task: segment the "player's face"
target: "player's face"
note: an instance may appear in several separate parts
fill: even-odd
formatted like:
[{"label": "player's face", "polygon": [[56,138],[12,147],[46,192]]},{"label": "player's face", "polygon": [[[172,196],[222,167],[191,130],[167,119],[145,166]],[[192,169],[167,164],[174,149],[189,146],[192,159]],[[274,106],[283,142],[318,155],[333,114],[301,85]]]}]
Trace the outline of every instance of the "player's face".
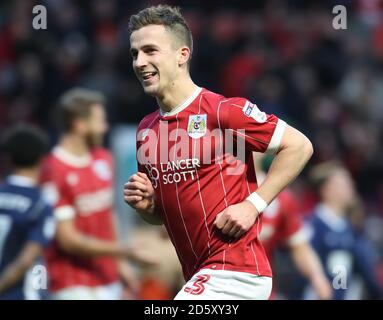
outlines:
[{"label": "player's face", "polygon": [[86,122],[86,128],[87,126],[86,135],[86,139],[88,144],[91,148],[103,145],[103,139],[108,129],[107,119],[105,110],[103,106],[99,104],[94,104],[91,109],[90,115]]},{"label": "player's face", "polygon": [[133,32],[130,37],[131,53],[133,60],[133,68],[137,77],[141,83],[146,93],[152,96],[160,98],[164,96],[169,89],[170,91],[177,77],[179,69],[178,60],[179,54],[179,50],[175,48],[173,36],[161,25],[149,25]]},{"label": "player's face", "polygon": [[329,184],[328,193],[332,195],[336,201],[340,203],[344,206],[348,206],[354,201],[355,197],[355,191],[354,184],[352,178],[349,173],[345,170],[337,170],[330,179]]}]

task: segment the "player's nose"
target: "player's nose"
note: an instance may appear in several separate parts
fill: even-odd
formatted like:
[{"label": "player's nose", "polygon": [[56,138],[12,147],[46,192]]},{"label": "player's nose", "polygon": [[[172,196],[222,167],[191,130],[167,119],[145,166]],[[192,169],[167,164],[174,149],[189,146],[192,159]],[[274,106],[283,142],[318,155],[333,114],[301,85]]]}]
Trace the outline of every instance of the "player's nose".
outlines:
[{"label": "player's nose", "polygon": [[141,52],[138,52],[137,56],[135,60],[135,67],[138,69],[143,69],[146,65],[147,67],[147,60],[145,54]]}]

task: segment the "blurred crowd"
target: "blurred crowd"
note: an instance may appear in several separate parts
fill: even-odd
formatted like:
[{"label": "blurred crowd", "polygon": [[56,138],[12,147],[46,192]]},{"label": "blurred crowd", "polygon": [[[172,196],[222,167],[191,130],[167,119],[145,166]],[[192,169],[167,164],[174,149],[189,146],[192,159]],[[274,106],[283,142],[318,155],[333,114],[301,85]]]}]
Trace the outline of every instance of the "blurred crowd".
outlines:
[{"label": "blurred crowd", "polygon": [[[121,124],[136,124],[143,116],[157,108],[155,102],[144,94],[132,70],[127,26],[130,15],[147,6],[164,3],[180,6],[193,33],[194,45],[191,73],[197,84],[228,96],[245,96],[269,113],[274,113],[306,134],[313,143],[315,152],[308,168],[292,187],[301,201],[301,213],[307,217],[318,201],[308,182],[307,173],[311,166],[330,160],[341,160],[352,176],[361,200],[359,209],[350,214],[352,224],[371,241],[379,261],[383,260],[383,2],[378,0],[308,1],[301,0],[227,1],[139,1],[105,0],[83,1],[55,0],[1,1],[0,8],[0,135],[5,129],[18,122],[27,122],[37,124],[49,132],[53,143],[57,137],[57,131],[52,120],[52,108],[59,95],[74,86],[80,86],[101,91],[106,96],[108,117],[111,127]],[[33,30],[32,25],[32,6],[42,3],[47,9],[47,30]],[[337,3],[347,7],[347,30],[334,30],[332,22],[334,15],[332,9]],[[383,263],[379,262],[377,270],[383,284]],[[5,169],[0,163],[0,174]]]}]

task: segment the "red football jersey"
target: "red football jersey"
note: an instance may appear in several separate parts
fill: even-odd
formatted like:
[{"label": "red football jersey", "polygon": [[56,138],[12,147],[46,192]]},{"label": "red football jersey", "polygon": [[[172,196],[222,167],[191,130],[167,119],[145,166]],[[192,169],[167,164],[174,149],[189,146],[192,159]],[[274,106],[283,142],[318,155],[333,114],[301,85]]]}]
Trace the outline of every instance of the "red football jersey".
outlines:
[{"label": "red football jersey", "polygon": [[272,115],[267,115],[247,100],[243,98],[227,98],[199,87],[186,101],[169,113],[164,113],[159,110],[146,116],[140,123],[137,133],[137,154],[139,171],[146,173],[151,180],[156,193],[156,203],[181,262],[186,281],[200,269],[205,268],[246,272],[264,276],[272,275],[266,255],[258,238],[262,225],[262,213],[252,228],[241,238],[235,240],[224,235],[213,224],[217,215],[227,207],[244,201],[248,195],[257,189],[256,179],[252,157],[252,151],[265,152],[275,152],[279,147],[286,123]]},{"label": "red football jersey", "polygon": [[303,228],[302,218],[299,213],[299,205],[297,200],[290,190],[285,189],[268,206],[263,213],[263,227],[260,235],[260,239],[270,260],[272,260],[275,250],[279,247],[285,245],[291,245],[307,240],[306,233]]},{"label": "red football jersey", "polygon": [[[74,219],[75,227],[82,233],[102,240],[115,240],[115,235],[113,219],[113,168],[112,159],[108,151],[101,149],[95,150],[89,158],[80,158],[70,154],[60,147],[56,147],[50,155],[45,160],[43,167],[42,182],[47,195],[55,207],[54,214],[57,220]],[[90,287],[109,284],[118,280],[117,266],[113,257],[82,257],[69,254],[60,249],[55,240],[47,249],[45,256],[50,279],[50,290],[54,292],[64,288],[81,285]]]}]

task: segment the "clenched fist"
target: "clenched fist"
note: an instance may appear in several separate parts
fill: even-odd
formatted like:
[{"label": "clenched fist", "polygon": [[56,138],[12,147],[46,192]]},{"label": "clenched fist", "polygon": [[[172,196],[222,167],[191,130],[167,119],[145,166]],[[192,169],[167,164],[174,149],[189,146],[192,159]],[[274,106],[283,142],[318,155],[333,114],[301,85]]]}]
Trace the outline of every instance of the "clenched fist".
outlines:
[{"label": "clenched fist", "polygon": [[258,216],[258,212],[252,203],[246,200],[242,202],[228,207],[217,215],[215,220],[214,225],[219,229],[225,234],[231,237],[238,238],[247,232],[254,224]]},{"label": "clenched fist", "polygon": [[150,180],[145,173],[139,172],[132,175],[124,186],[124,199],[126,203],[127,203],[136,210],[145,212],[149,211],[153,208],[154,204],[154,190]]}]

